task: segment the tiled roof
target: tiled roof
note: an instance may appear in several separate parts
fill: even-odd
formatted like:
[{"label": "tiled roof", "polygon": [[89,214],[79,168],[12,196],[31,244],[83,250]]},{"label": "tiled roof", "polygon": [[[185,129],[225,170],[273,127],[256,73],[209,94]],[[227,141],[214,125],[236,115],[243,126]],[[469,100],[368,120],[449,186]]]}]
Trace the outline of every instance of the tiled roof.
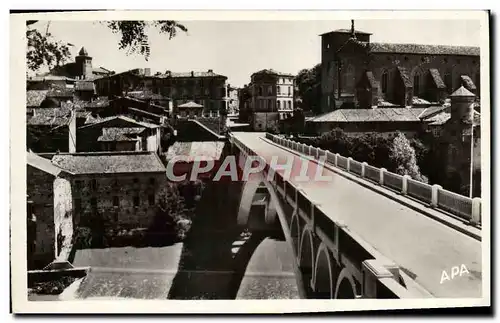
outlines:
[{"label": "tiled roof", "polygon": [[74,92],[70,89],[66,89],[54,88],[50,90],[49,90],[47,94],[47,97],[63,97],[65,98],[69,97],[73,97]]},{"label": "tiled roof", "polygon": [[71,110],[67,109],[59,108],[40,108],[36,109],[33,109],[33,116],[27,118],[27,125],[39,125],[56,126],[67,125],[71,118]]},{"label": "tiled roof", "polygon": [[381,108],[377,109],[339,109],[332,112],[309,119],[310,122],[395,122],[399,121],[412,122],[420,122],[419,115],[426,109],[420,108]]},{"label": "tiled roof", "polygon": [[209,71],[205,72],[171,72],[163,74],[156,75],[156,77],[161,78],[169,78],[167,77],[176,78],[199,77],[226,77],[226,76],[215,73],[212,71]]},{"label": "tiled roof", "polygon": [[434,68],[429,69],[429,71],[435,85],[438,89],[442,89],[446,88],[446,86],[440,75],[439,70]]},{"label": "tiled roof", "polygon": [[47,75],[39,75],[31,77],[30,77],[26,80],[29,82],[35,82],[54,81],[75,81],[75,79],[70,77],[65,76],[55,75],[45,74]]},{"label": "tiled roof", "polygon": [[46,158],[44,158],[32,152],[27,152],[27,165],[29,165],[38,169],[54,176],[58,176],[60,173],[66,171],[59,167],[53,164],[52,164],[50,160]]},{"label": "tiled roof", "polygon": [[431,102],[428,101],[424,99],[420,98],[416,96],[413,96],[412,99],[412,105],[431,105]]},{"label": "tiled roof", "polygon": [[471,78],[467,75],[461,75],[461,79],[462,83],[467,90],[472,91],[476,90],[477,89]]},{"label": "tiled roof", "polygon": [[461,87],[451,94],[450,97],[474,97],[475,95],[464,87],[462,85]]},{"label": "tiled roof", "polygon": [[445,124],[451,117],[451,114],[443,111],[443,112],[436,114],[424,120],[431,126],[437,126]]},{"label": "tiled roof", "polygon": [[26,93],[27,97],[27,101],[26,106],[29,107],[39,107],[40,105],[46,97],[48,92],[48,90],[28,90]]},{"label": "tiled roof", "polygon": [[412,88],[413,86],[412,80],[411,80],[409,75],[410,75],[406,68],[401,66],[397,66],[397,69],[399,72],[400,77],[406,87]]},{"label": "tiled roof", "polygon": [[99,121],[92,124],[86,125],[80,128],[82,128],[91,127],[104,124],[112,120],[118,119],[122,120],[131,124],[131,128],[133,124],[134,125],[141,127],[150,128],[157,128],[161,126],[154,124],[146,122],[140,121],[135,120],[129,117],[121,115],[117,115],[119,116],[112,116],[99,120]]},{"label": "tiled roof", "polygon": [[93,72],[101,74],[102,73],[110,74],[113,72],[109,70],[102,67],[98,67],[96,68],[92,68]]},{"label": "tiled roof", "polygon": [[95,87],[93,82],[87,81],[76,81],[74,89],[78,91],[95,91]]},{"label": "tiled roof", "polygon": [[399,105],[394,104],[384,100],[380,99],[379,98],[377,105],[379,107],[396,107]]},{"label": "tiled roof", "polygon": [[192,101],[189,101],[189,102],[182,104],[177,107],[181,108],[203,108],[203,105],[198,104]]},{"label": "tiled roof", "polygon": [[447,109],[448,107],[449,106],[442,105],[440,106],[432,106],[425,109],[419,116],[422,119],[426,119],[438,113]]},{"label": "tiled roof", "polygon": [[416,54],[439,55],[450,55],[473,56],[479,56],[480,51],[480,47],[460,46],[434,45],[412,44],[381,43],[370,43],[369,46],[370,51],[374,53],[397,53]]},{"label": "tiled roof", "polygon": [[[320,35],[320,36],[332,33],[346,33],[351,34],[351,29],[337,29],[335,30],[321,34]],[[355,30],[355,34],[371,35],[371,33],[364,32],[359,30]]]},{"label": "tiled roof", "polygon": [[150,91],[131,91],[133,92],[128,92],[127,95],[136,99],[145,100],[153,100],[157,101],[166,100],[170,100],[170,98],[163,96],[164,95],[154,93]]},{"label": "tiled roof", "polygon": [[252,76],[258,74],[268,74],[282,76],[293,76],[293,74],[285,73],[276,71],[272,69],[265,69],[258,71],[252,74]]},{"label": "tiled roof", "polygon": [[109,98],[105,96],[101,96],[91,101],[82,101],[80,104],[85,108],[97,108],[108,107],[110,103],[110,102]]},{"label": "tiled roof", "polygon": [[54,155],[52,159],[53,164],[76,174],[102,174],[125,173],[137,173],[160,172],[165,172],[165,167],[155,152],[109,152],[107,153],[83,153],[67,154],[63,153]]},{"label": "tiled roof", "polygon": [[137,136],[145,130],[145,128],[118,128],[112,127],[110,128],[103,128],[103,133],[98,139],[98,141],[137,141]]},{"label": "tiled roof", "polygon": [[184,160],[188,161],[199,160],[220,160],[225,143],[221,141],[217,141],[211,142],[207,141],[205,142],[177,142],[170,146],[166,155],[166,159],[170,160],[174,157],[182,156]]}]

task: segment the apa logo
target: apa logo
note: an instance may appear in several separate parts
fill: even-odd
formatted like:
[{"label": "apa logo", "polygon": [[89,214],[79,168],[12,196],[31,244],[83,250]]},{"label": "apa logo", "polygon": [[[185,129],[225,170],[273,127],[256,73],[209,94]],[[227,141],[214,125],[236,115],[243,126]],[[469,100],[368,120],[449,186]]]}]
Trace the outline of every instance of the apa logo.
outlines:
[{"label": "apa logo", "polygon": [[460,276],[459,277],[465,274],[470,274],[465,264],[462,264],[460,267],[456,266],[452,267],[450,276],[447,274],[446,270],[443,270],[440,283],[441,284],[446,281],[454,279],[456,276]]}]

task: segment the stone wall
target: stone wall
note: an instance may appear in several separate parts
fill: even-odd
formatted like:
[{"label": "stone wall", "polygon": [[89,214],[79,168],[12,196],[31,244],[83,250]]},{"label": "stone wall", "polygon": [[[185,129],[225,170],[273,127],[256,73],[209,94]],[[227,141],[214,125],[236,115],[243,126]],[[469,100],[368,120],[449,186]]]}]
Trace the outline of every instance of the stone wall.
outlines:
[{"label": "stone wall", "polygon": [[31,201],[33,201],[33,212],[36,217],[36,245],[34,255],[34,261],[39,265],[36,267],[42,267],[54,259],[55,243],[54,214],[54,197],[53,186],[54,176],[28,165],[27,168],[27,193]]},{"label": "stone wall", "polygon": [[147,228],[152,222],[156,214],[156,204],[160,190],[166,183],[166,173],[142,173],[140,174],[121,174],[99,175],[95,176],[89,175],[85,176],[81,175],[75,178],[73,185],[74,189],[75,218],[81,226],[88,226],[92,225],[95,219],[99,219],[104,227],[110,227]]}]

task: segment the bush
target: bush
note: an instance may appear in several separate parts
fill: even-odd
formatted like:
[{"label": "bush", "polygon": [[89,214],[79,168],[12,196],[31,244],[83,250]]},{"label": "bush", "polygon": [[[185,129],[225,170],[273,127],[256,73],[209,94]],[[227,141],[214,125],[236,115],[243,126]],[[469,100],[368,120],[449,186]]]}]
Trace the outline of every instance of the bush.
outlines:
[{"label": "bush", "polygon": [[78,278],[69,276],[63,276],[56,280],[38,283],[32,288],[32,292],[37,294],[56,295],[61,294],[64,290],[66,288],[74,282]]}]

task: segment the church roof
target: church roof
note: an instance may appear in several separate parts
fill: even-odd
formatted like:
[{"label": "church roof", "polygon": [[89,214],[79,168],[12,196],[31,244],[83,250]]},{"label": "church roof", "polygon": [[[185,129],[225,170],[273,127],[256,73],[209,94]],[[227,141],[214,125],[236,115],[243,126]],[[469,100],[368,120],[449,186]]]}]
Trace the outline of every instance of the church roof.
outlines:
[{"label": "church roof", "polygon": [[480,52],[480,47],[464,46],[433,45],[417,44],[408,44],[386,43],[375,43],[369,43],[369,48],[372,53],[399,53],[414,54],[437,55],[449,55],[472,56],[479,56]]}]

